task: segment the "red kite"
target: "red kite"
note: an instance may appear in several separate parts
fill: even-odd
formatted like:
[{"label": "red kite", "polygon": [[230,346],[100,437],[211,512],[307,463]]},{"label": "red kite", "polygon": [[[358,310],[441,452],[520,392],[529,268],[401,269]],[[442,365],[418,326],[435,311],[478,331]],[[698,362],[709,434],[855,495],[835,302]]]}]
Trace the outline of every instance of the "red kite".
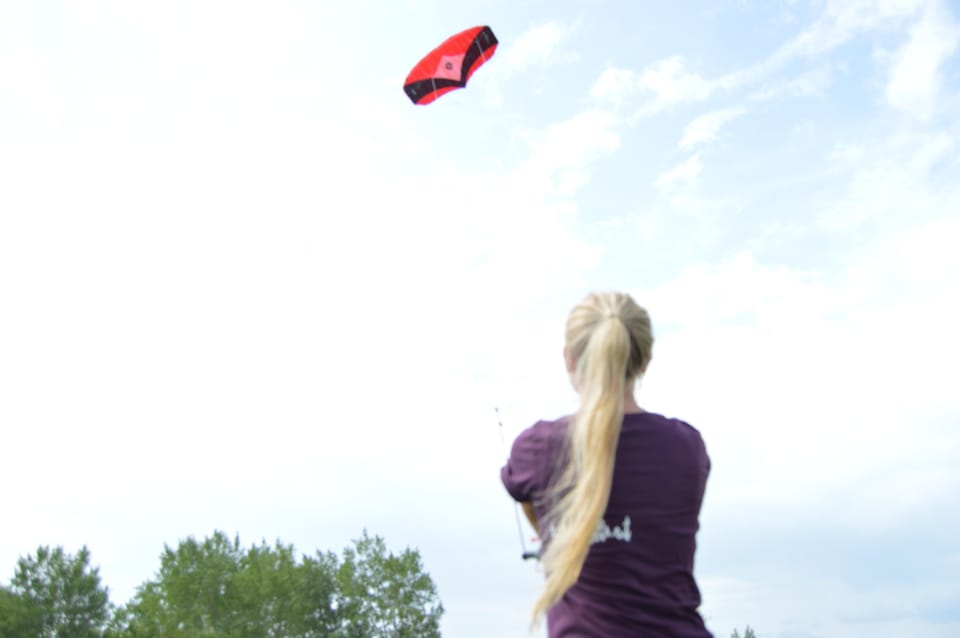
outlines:
[{"label": "red kite", "polygon": [[428,104],[447,92],[465,87],[472,74],[493,55],[499,43],[489,26],[478,26],[464,31],[449,38],[423,58],[411,71],[405,81],[404,90],[413,103],[423,105]]}]

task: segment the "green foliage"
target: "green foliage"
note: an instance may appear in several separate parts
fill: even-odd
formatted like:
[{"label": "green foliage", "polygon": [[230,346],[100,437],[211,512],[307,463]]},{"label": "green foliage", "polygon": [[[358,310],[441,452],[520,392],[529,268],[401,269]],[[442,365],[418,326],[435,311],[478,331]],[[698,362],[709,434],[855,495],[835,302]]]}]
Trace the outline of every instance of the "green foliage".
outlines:
[{"label": "green foliage", "polygon": [[[747,624],[742,638],[757,638],[755,633],[753,629]],[[731,634],[731,638],[741,638],[741,635],[737,629],[734,629],[733,633]]]},{"label": "green foliage", "polygon": [[85,547],[74,559],[59,549],[39,548],[36,558],[21,559],[10,589],[0,587],[0,638],[439,638],[439,621],[443,612],[434,583],[423,569],[418,551],[408,549],[398,555],[388,552],[384,539],[364,533],[344,551],[342,560],[331,552],[298,558],[292,546],[259,544],[246,549],[220,531],[201,542],[189,537],[173,549],[165,545],[155,577],[141,585],[131,602],[111,615],[106,589],[101,588],[97,570],[88,569],[89,553]]},{"label": "green foliage", "polygon": [[109,617],[110,609],[107,589],[101,586],[98,571],[89,567],[89,552],[85,546],[75,557],[64,553],[62,548],[39,547],[35,557],[20,558],[9,590],[4,589],[0,595],[0,636],[35,636],[39,638],[100,638]]},{"label": "green foliage", "polygon": [[278,544],[272,548],[264,544],[242,551],[237,538],[231,542],[221,531],[201,543],[192,538],[182,541],[175,550],[166,547],[161,557],[161,567],[156,579],[145,583],[118,621],[116,631],[132,638],[199,638],[207,636],[221,638],[311,638],[330,635],[337,624],[332,604],[335,587],[335,567],[327,560],[309,559],[297,563],[293,548]]},{"label": "green foliage", "polygon": [[433,581],[423,572],[418,553],[408,549],[398,557],[387,552],[383,539],[365,534],[344,552],[343,562],[333,553],[319,553],[298,560],[292,546],[262,544],[243,551],[237,538],[231,541],[220,531],[201,543],[190,537],[174,549],[166,547],[161,557],[161,567],[155,579],[144,583],[129,605],[118,612],[107,636],[114,638],[439,638],[439,620],[442,610]]},{"label": "green foliage", "polygon": [[31,636],[40,635],[39,620],[40,616],[26,599],[5,588],[0,587],[0,638],[21,638],[25,636]]},{"label": "green foliage", "polygon": [[443,612],[434,583],[422,569],[419,553],[408,549],[398,556],[388,553],[383,539],[376,536],[370,537],[364,529],[362,537],[354,542],[354,547],[346,549],[338,573],[338,580],[341,595],[338,608],[343,623],[339,635],[351,638],[440,638],[439,621]]}]

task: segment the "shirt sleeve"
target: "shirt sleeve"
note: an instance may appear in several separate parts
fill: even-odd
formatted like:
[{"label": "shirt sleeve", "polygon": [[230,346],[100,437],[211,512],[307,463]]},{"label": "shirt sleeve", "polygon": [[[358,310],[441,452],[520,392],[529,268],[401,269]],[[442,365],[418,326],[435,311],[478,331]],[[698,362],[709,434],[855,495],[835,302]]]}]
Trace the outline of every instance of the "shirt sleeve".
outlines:
[{"label": "shirt sleeve", "polygon": [[523,502],[533,501],[545,488],[546,476],[548,472],[549,458],[548,424],[541,421],[521,433],[514,442],[507,463],[501,470],[501,479],[507,491],[516,501]]}]

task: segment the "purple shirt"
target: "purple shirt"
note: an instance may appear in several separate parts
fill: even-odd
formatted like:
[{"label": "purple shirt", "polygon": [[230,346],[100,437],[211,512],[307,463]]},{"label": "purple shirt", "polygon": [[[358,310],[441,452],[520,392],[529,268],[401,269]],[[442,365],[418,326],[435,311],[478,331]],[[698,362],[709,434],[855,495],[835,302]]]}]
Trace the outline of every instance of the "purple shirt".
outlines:
[{"label": "purple shirt", "polygon": [[[693,573],[699,513],[711,464],[699,432],[687,423],[652,413],[625,415],[616,455],[612,488],[607,510],[599,525],[577,582],[547,613],[549,638],[712,638],[697,610],[702,600]],[[544,520],[542,496],[561,453],[567,418],[538,422],[519,435],[513,445],[510,459],[500,472],[505,488],[516,501],[532,501],[539,520]]]}]

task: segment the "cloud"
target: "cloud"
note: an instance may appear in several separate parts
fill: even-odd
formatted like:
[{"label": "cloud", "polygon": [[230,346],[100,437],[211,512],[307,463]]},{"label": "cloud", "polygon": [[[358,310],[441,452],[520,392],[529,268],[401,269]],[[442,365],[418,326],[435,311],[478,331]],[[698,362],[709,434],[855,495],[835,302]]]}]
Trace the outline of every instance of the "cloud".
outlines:
[{"label": "cloud", "polygon": [[[831,551],[826,555],[822,544],[830,541],[820,536],[820,547],[803,538],[805,529],[790,537],[777,537],[780,555],[803,555],[802,562],[832,561],[829,567],[816,573],[799,574],[792,567],[779,567],[793,573],[791,579],[773,574],[778,568],[768,561],[766,573],[740,572],[737,578],[707,576],[700,579],[707,625],[718,636],[728,636],[735,626],[742,632],[747,618],[759,635],[769,635],[778,638],[860,638],[866,635],[878,638],[897,638],[905,634],[926,638],[951,638],[957,629],[955,600],[960,590],[949,580],[918,582],[907,588],[882,582],[849,582],[844,562],[850,558]],[[879,549],[867,555],[859,554],[866,570],[869,564],[888,560]],[[762,541],[747,528],[740,532],[758,550]],[[902,538],[904,544],[923,543],[923,538]],[[778,592],[785,588],[791,590],[788,604]],[[817,614],[801,612],[817,608]],[[885,551],[896,551],[896,547],[887,547]]]},{"label": "cloud", "polygon": [[[730,72],[711,82],[719,90],[730,91],[762,82],[797,59],[812,59],[821,57],[848,43],[859,34],[893,25],[916,14],[925,4],[936,0],[828,0],[814,23],[782,44],[770,55],[756,64]],[[756,94],[760,97],[781,94],[786,90],[788,94],[799,89],[815,89],[820,80],[813,75],[806,78],[806,85],[762,87]]]},{"label": "cloud", "polygon": [[768,68],[781,65],[797,57],[813,57],[827,53],[846,43],[856,35],[914,15],[932,0],[828,0],[816,22],[780,47],[762,67]]},{"label": "cloud", "polygon": [[501,40],[497,53],[498,61],[496,75],[485,75],[483,81],[483,103],[489,108],[501,108],[504,103],[504,90],[503,83],[513,77],[529,70],[536,69],[542,72],[555,65],[569,63],[578,59],[579,55],[575,49],[569,48],[568,43],[579,27],[575,24],[566,24],[556,21],[552,21],[531,28],[509,40]]},{"label": "cloud", "polygon": [[960,26],[940,2],[929,2],[920,17],[911,28],[908,40],[892,55],[890,74],[885,93],[886,100],[892,107],[905,112],[921,120],[929,119],[935,110],[937,98],[942,86],[941,68],[946,59],[955,53],[960,42]]},{"label": "cloud", "polygon": [[[937,232],[953,232],[954,220],[938,220],[858,248],[845,271],[831,274],[765,263],[745,251],[731,258],[692,265],[659,286],[635,290],[634,295],[650,309],[658,341],[651,371],[640,392],[645,406],[687,419],[703,432],[714,465],[702,518],[698,563],[709,625],[716,631],[743,622],[742,614],[752,609],[751,625],[791,628],[810,636],[863,636],[863,622],[871,622],[871,635],[896,636],[892,627],[882,625],[880,597],[903,601],[905,617],[917,619],[917,610],[958,593],[941,553],[954,546],[960,518],[945,513],[960,485],[960,437],[954,427],[960,406],[949,382],[949,365],[960,353],[951,327],[960,317],[951,286],[958,262],[944,242],[926,243]],[[764,593],[779,590],[787,572],[803,608],[821,609],[815,622]],[[906,292],[884,276],[892,270],[915,271],[913,289]],[[939,256],[915,264],[921,245]],[[904,572],[926,584],[903,590]]]},{"label": "cloud", "polygon": [[568,43],[577,30],[576,24],[564,24],[556,21],[552,21],[532,28],[513,39],[511,43],[502,45],[503,51],[497,54],[502,58],[500,74],[516,74],[534,67],[542,68],[577,59],[577,53],[566,48]]},{"label": "cloud", "polygon": [[[71,423],[97,422],[84,432],[87,442],[109,440],[130,451],[136,440],[118,435],[130,419],[163,434],[153,445],[156,464],[139,462],[135,452],[108,463],[116,448],[97,448],[95,478],[108,483],[117,471],[139,477],[116,488],[183,499],[191,483],[217,483],[215,473],[236,473],[255,445],[265,457],[285,456],[290,462],[266,478],[236,481],[239,489],[269,490],[277,486],[326,484],[331,451],[365,446],[358,430],[338,426],[319,439],[318,422],[350,423],[375,360],[378,376],[403,377],[407,361],[416,360],[422,383],[474,388],[472,362],[481,370],[500,367],[549,333],[518,320],[515,313],[579,282],[595,261],[596,250],[575,235],[573,195],[590,177],[590,163],[618,148],[617,121],[604,112],[585,112],[531,134],[527,157],[510,171],[453,165],[422,150],[431,145],[415,134],[419,111],[399,111],[356,96],[319,111],[282,108],[285,117],[262,124],[259,108],[276,107],[240,101],[226,117],[208,127],[206,117],[226,106],[209,102],[174,122],[165,119],[168,104],[145,101],[136,121],[157,118],[161,129],[135,126],[135,140],[125,140],[126,130],[96,118],[97,146],[85,145],[86,130],[74,130],[34,164],[18,163],[18,187],[5,190],[0,257],[3,272],[31,271],[26,279],[0,275],[0,289],[20,309],[0,319],[7,333],[23,336],[8,352],[0,377],[22,390],[22,403],[5,405],[11,420],[47,425],[19,430],[8,450],[26,447],[59,427],[62,405],[71,404]],[[424,408],[404,384],[387,384],[379,398],[422,419],[415,438],[403,428],[384,432],[384,445],[368,457],[389,466],[399,449],[428,454],[427,432],[437,435],[433,445],[458,445],[446,419],[456,407],[436,397]],[[62,384],[61,400],[25,416],[38,388]],[[199,461],[220,439],[229,421],[232,453],[213,466]],[[191,464],[161,489],[154,479],[173,456]],[[80,442],[70,438],[47,454],[68,469]],[[177,93],[173,75],[147,75],[159,92]],[[292,73],[276,79],[280,96],[308,80]],[[52,173],[59,175],[58,188],[32,196],[35,183]],[[416,176],[394,166],[391,178],[377,167],[417,158]],[[446,457],[430,464],[431,472],[465,472]],[[9,147],[0,153],[0,164],[13,168],[18,159]],[[265,423],[271,423],[271,441],[257,443]],[[302,400],[336,387],[320,404]],[[304,444],[288,453],[282,447],[293,438]],[[453,342],[464,355],[453,360],[448,356]],[[41,482],[35,488],[45,494],[55,486]],[[379,338],[385,329],[403,338]],[[252,133],[243,123],[261,121]]]},{"label": "cloud", "polygon": [[522,178],[529,183],[546,182],[549,189],[565,196],[571,195],[589,181],[587,167],[601,156],[617,151],[621,144],[616,118],[607,111],[593,110],[577,114],[558,124],[549,127],[545,132],[528,136],[532,151],[531,157],[519,168]]},{"label": "cloud", "polygon": [[[12,11],[0,16],[0,82],[3,98],[0,102],[0,131],[16,139],[55,136],[55,131],[67,113],[61,77],[56,66],[57,58],[41,47],[41,43],[31,37],[31,26],[28,19]],[[12,127],[14,120],[18,125]]]},{"label": "cloud", "polygon": [[[858,34],[912,16],[930,0],[857,0],[849,2],[827,2],[815,23],[787,41],[766,58],[755,64],[709,79],[687,69],[684,57],[677,55],[668,57],[646,67],[638,73],[630,69],[610,68],[602,73],[591,89],[591,96],[603,103],[618,106],[630,98],[653,93],[653,98],[640,107],[637,116],[644,117],[676,105],[703,101],[720,92],[729,92],[761,82],[796,58],[811,58],[823,55],[843,45]],[[789,83],[760,88],[755,94],[755,99],[767,99],[786,94],[809,94],[819,92],[829,79],[822,71],[805,73]]]},{"label": "cloud", "polygon": [[825,230],[844,233],[863,228],[872,223],[901,223],[908,218],[916,219],[950,211],[957,189],[951,185],[939,185],[933,177],[944,163],[950,161],[957,146],[956,135],[946,131],[925,134],[900,131],[890,137],[864,147],[839,147],[832,155],[838,169],[848,175],[842,191],[833,196],[816,217],[819,225]]},{"label": "cloud", "polygon": [[683,59],[678,56],[674,56],[644,69],[639,76],[637,84],[641,89],[645,89],[655,93],[658,104],[666,106],[679,103],[703,100],[709,96],[712,90],[710,84],[697,74],[686,71]]},{"label": "cloud", "polygon": [[[960,318],[951,285],[960,275],[960,260],[949,245],[960,230],[956,215],[960,192],[956,185],[955,136],[948,133],[925,134],[900,132],[887,138],[841,149],[834,161],[842,165],[834,177],[843,183],[836,193],[824,193],[830,216],[802,223],[808,232],[842,231],[844,249],[836,259],[804,259],[825,269],[800,270],[779,265],[775,253],[765,263],[746,251],[733,258],[687,266],[664,285],[636,292],[648,302],[662,336],[660,353],[643,391],[664,399],[662,382],[706,388],[736,367],[735,387],[748,389],[749,398],[700,397],[713,408],[701,414],[708,424],[720,414],[738,414],[738,423],[718,423],[718,455],[730,457],[715,497],[746,499],[722,504],[731,507],[786,498],[797,511],[829,511],[857,531],[903,526],[918,512],[924,512],[944,501],[958,476],[949,469],[960,456],[960,438],[942,430],[960,411],[949,384],[949,362],[960,356],[950,325]],[[782,453],[796,459],[821,457],[823,466],[830,465],[829,480],[805,479],[768,491],[751,477],[792,471]],[[685,183],[681,176],[699,172],[675,167],[665,185]],[[850,486],[849,495],[828,496],[831,481]],[[752,451],[759,455],[752,469],[738,467]],[[674,404],[679,411],[692,409],[679,391]],[[830,437],[832,451],[817,450],[821,437]],[[902,486],[873,490],[888,477]],[[709,369],[692,373],[694,359]],[[866,443],[861,436],[868,422],[872,434]],[[884,396],[882,408],[873,404],[876,396]],[[811,222],[830,226],[810,229]],[[897,494],[886,500],[875,494]],[[702,416],[694,405],[692,418]]]},{"label": "cloud", "polygon": [[[358,32],[333,20],[308,22],[282,9],[257,39],[258,12],[154,7],[143,17],[120,1],[69,4],[82,22],[68,76],[56,50],[1,37],[33,28],[10,27],[0,35],[0,62],[12,91],[5,95],[0,170],[7,178],[0,200],[0,292],[10,310],[0,315],[0,381],[10,398],[0,408],[9,431],[0,455],[0,473],[13,482],[32,461],[22,450],[41,450],[54,471],[9,496],[26,523],[3,547],[14,558],[17,544],[101,538],[93,553],[110,566],[110,584],[147,577],[155,546],[223,523],[252,537],[302,529],[306,548],[325,545],[331,526],[355,533],[361,522],[422,547],[441,574],[452,625],[465,628],[483,614],[526,616],[523,605],[484,598],[456,575],[516,543],[513,513],[494,479],[501,455],[491,406],[501,405],[508,437],[545,411],[563,412],[574,399],[559,361],[563,316],[576,295],[596,281],[652,282],[636,294],[649,304],[658,332],[657,356],[641,397],[702,427],[715,463],[701,541],[721,554],[731,546],[712,534],[731,518],[765,532],[779,521],[858,540],[950,508],[958,461],[955,388],[957,251],[956,130],[901,133],[870,127],[875,143],[844,138],[828,162],[834,191],[793,165],[749,188],[698,194],[709,145],[737,109],[681,113],[680,156],[656,179],[653,202],[631,190],[616,204],[643,211],[658,240],[638,250],[630,221],[617,230],[629,251],[585,239],[582,206],[597,168],[631,143],[617,107],[635,101],[654,110],[701,102],[754,82],[763,97],[816,94],[830,82],[829,61],[784,81],[773,64],[751,74],[704,78],[689,58],[669,57],[637,71],[608,68],[593,86],[597,107],[548,120],[518,140],[471,137],[484,123],[463,127],[463,111],[406,109],[392,79],[380,94],[378,66],[336,57],[325,38],[302,38],[302,33]],[[816,198],[796,223],[803,233],[828,235],[796,249],[812,267],[788,268],[786,256],[749,248],[776,214],[748,219],[750,198],[780,197],[787,181]],[[820,20],[837,24],[792,50],[791,56],[818,56],[868,26],[920,25],[921,7],[869,2],[845,19],[842,5],[825,4]],[[704,584],[715,600],[766,615],[768,626],[783,626],[785,582],[763,583],[716,571]],[[505,60],[518,69],[563,61],[573,27],[541,25]],[[742,534],[752,544],[775,538],[769,553],[752,547],[755,565],[783,556],[781,575],[824,560],[791,561],[791,536]],[[712,259],[697,238],[719,223],[735,227],[737,242]],[[427,531],[415,524],[448,495],[472,506]],[[810,610],[834,595],[839,609],[850,592],[816,581],[802,597]],[[683,200],[730,215],[676,215]],[[651,251],[682,253],[674,274]],[[221,12],[230,15],[223,39],[209,40]],[[410,504],[396,498],[397,491],[438,496]],[[114,508],[119,499],[131,505],[139,523]],[[68,472],[82,472],[90,481],[64,485]],[[943,554],[957,566],[956,548]]]},{"label": "cloud", "polygon": [[832,83],[833,77],[830,68],[820,68],[804,72],[788,80],[772,83],[750,94],[750,99],[759,101],[777,99],[785,97],[813,97],[822,96]]},{"label": "cloud", "polygon": [[[640,108],[639,115],[644,116],[653,114],[675,105],[706,100],[712,93],[716,87],[699,75],[688,71],[684,59],[680,56],[673,56],[659,61],[646,67],[638,73],[631,70],[611,68],[604,71],[591,88],[591,96],[601,102],[617,106],[636,95],[646,98],[646,102]],[[653,98],[647,98],[651,94]]]},{"label": "cloud", "polygon": [[[551,406],[567,383],[558,363],[555,386],[537,365],[555,353],[555,334],[524,312],[580,286],[596,262],[596,249],[577,235],[575,193],[589,180],[592,163],[619,148],[618,123],[610,114],[593,110],[542,126],[507,166],[478,165],[499,158],[497,147],[483,144],[480,153],[439,152],[447,138],[436,133],[444,112],[413,109],[391,83],[388,99],[346,59],[337,60],[338,72],[358,79],[341,90],[323,65],[331,52],[298,37],[331,28],[271,5],[271,20],[260,21],[257,11],[148,8],[146,17],[120,2],[70,5],[62,26],[77,41],[74,59],[36,50],[26,36],[13,53],[0,41],[11,100],[2,104],[0,167],[7,179],[0,195],[0,292],[12,310],[0,314],[0,385],[19,397],[0,406],[11,432],[0,452],[0,476],[21,475],[36,448],[56,471],[46,473],[8,504],[34,523],[3,544],[4,557],[26,542],[72,543],[81,536],[104,538],[99,519],[119,501],[150,504],[132,538],[141,554],[110,576],[113,591],[130,592],[162,541],[222,524],[272,533],[276,517],[249,515],[250,501],[277,510],[323,512],[291,526],[374,526],[388,517],[397,499],[384,494],[382,476],[394,470],[408,493],[427,493],[437,485],[491,478],[482,488],[508,507],[495,482],[500,456],[491,399],[517,404],[518,387],[546,388],[522,393],[526,400]],[[514,62],[535,64],[566,36],[555,24],[528,41]],[[34,136],[53,116],[27,116],[53,94],[72,116],[48,138]],[[359,509],[344,502],[343,477],[350,477],[349,494],[368,503]],[[373,415],[377,403],[399,416],[389,423]],[[487,458],[476,454],[488,435],[493,449]],[[61,478],[76,472],[86,480],[67,485]],[[115,549],[106,544],[99,560],[110,561]],[[505,530],[512,534],[512,512],[505,508]],[[30,120],[30,136],[15,132]]]},{"label": "cloud", "polygon": [[703,168],[699,153],[695,153],[687,159],[665,172],[658,175],[656,182],[659,187],[666,189],[683,186],[688,187],[696,184],[698,180]]},{"label": "cloud", "polygon": [[742,115],[746,112],[744,108],[729,108],[708,113],[699,117],[691,122],[684,130],[678,146],[682,149],[689,149],[717,139],[720,130],[725,124]]},{"label": "cloud", "polygon": [[[815,511],[837,526],[863,533],[907,528],[916,515],[946,501],[960,479],[955,462],[960,453],[960,435],[946,431],[951,415],[960,415],[960,405],[943,377],[960,349],[945,343],[960,309],[952,308],[946,284],[910,298],[879,277],[865,290],[862,277],[853,269],[829,284],[821,274],[759,263],[746,253],[724,262],[692,266],[659,287],[635,291],[651,311],[659,337],[651,378],[644,381],[645,400],[701,423],[717,469],[711,488],[711,509],[755,507],[801,518]],[[890,256],[861,252],[860,265],[885,273]],[[911,317],[923,317],[923,334],[911,330],[909,349],[895,347]],[[685,388],[698,387],[698,402],[690,404]],[[802,470],[812,465],[830,469],[814,476]],[[899,259],[896,267],[910,267]]]},{"label": "cloud", "polygon": [[[827,2],[815,23],[788,40],[760,62],[710,79],[687,69],[683,56],[671,56],[649,65],[639,72],[627,69],[611,68],[604,71],[591,89],[591,96],[602,103],[619,106],[631,98],[652,93],[654,98],[641,105],[637,117],[645,117],[676,105],[704,101],[720,92],[730,92],[763,82],[796,59],[820,57],[847,43],[861,33],[886,27],[913,16],[926,7],[924,15],[946,15],[938,0],[853,0]],[[894,84],[893,94],[899,99],[901,93],[914,94],[932,85],[922,78],[929,76],[931,63],[939,60],[953,50],[956,37],[952,28],[930,22],[929,26],[918,31],[913,46],[907,46],[899,53],[905,75],[895,75],[900,84]],[[807,72],[790,81],[760,88],[752,94],[754,99],[769,99],[786,95],[815,95],[820,93],[829,82],[829,73],[821,70]],[[912,78],[908,72],[911,68],[921,71],[921,79]]]},{"label": "cloud", "polygon": [[598,100],[616,105],[621,103],[635,91],[637,80],[636,72],[628,69],[609,68],[603,71],[590,90],[590,95]]}]

